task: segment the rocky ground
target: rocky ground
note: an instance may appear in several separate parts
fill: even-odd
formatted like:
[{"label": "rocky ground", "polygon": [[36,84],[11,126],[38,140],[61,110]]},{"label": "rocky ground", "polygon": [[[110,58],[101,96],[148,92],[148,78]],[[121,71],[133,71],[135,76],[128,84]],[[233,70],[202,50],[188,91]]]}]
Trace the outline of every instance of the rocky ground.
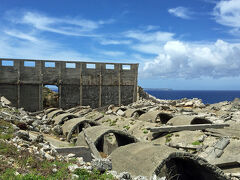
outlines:
[{"label": "rocky ground", "polygon": [[[206,105],[199,99],[162,100],[154,98],[140,89],[139,101],[126,106],[116,107],[112,105],[94,110],[87,106],[80,106],[65,110],[51,108],[44,111],[31,113],[12,107],[7,99],[2,97],[0,103],[0,179],[100,179],[182,179],[189,172],[184,169],[179,173],[179,166],[185,167],[194,174],[195,165],[199,172],[199,180],[201,175],[206,178],[210,174],[214,174],[214,179],[240,179],[240,158],[239,154],[240,144],[240,100],[236,99],[232,102],[227,101],[214,104]],[[226,126],[220,129],[208,128],[193,130],[187,126],[199,125],[211,125],[220,124]],[[152,128],[173,127],[178,127],[186,125],[188,129],[160,132],[153,132]],[[176,163],[171,153],[179,154],[189,161],[193,161],[191,168],[183,161]],[[168,172],[168,167],[170,160],[176,167],[175,175]],[[80,152],[86,149],[90,152],[90,156],[86,153]],[[160,170],[163,165],[166,170]]]}]

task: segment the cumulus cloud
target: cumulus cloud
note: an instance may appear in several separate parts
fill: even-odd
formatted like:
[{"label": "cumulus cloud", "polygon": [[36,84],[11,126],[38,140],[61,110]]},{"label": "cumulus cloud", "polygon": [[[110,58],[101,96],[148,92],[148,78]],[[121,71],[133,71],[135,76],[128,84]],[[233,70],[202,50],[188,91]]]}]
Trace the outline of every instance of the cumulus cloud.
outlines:
[{"label": "cumulus cloud", "polygon": [[214,14],[217,22],[223,25],[233,27],[239,28],[240,26],[240,1],[238,0],[231,0],[225,1],[225,0],[217,3],[214,9]]},{"label": "cumulus cloud", "polygon": [[216,22],[225,26],[231,27],[232,28],[229,32],[234,35],[240,35],[240,1],[238,0],[230,0],[226,1],[220,0],[216,5],[214,9],[213,14],[215,16]]},{"label": "cumulus cloud", "polygon": [[240,62],[240,43],[231,44],[226,42],[222,40],[218,40],[214,43],[207,43],[203,44],[193,43],[189,43],[178,41],[168,41],[162,48],[163,52],[158,55],[153,61],[149,61],[145,62],[142,72],[147,76],[166,78],[187,78],[210,77],[216,78],[225,77],[230,77],[239,76]]},{"label": "cumulus cloud", "polygon": [[168,9],[168,12],[173,15],[180,18],[185,19],[191,19],[191,15],[192,13],[188,8],[182,7],[181,6],[179,7]]}]

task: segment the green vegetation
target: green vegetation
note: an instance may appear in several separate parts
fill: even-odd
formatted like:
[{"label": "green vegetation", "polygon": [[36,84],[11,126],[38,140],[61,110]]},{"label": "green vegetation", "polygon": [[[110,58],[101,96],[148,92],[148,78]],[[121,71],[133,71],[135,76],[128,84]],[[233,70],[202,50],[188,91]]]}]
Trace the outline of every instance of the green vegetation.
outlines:
[{"label": "green vegetation", "polygon": [[95,179],[102,180],[114,180],[114,178],[111,174],[107,174],[106,172],[102,174],[98,171],[97,170],[93,170],[93,172],[88,172],[87,170],[83,169],[77,169],[74,171],[74,175],[75,174],[79,176],[78,180],[97,180]]},{"label": "green vegetation", "polygon": [[11,123],[5,121],[1,119],[0,120],[0,139],[7,139],[7,140],[13,137],[14,130],[11,124]]},{"label": "green vegetation", "polygon": [[196,141],[195,141],[191,144],[194,145],[200,145],[202,143],[198,141],[198,140]]},{"label": "green vegetation", "polygon": [[130,126],[128,125],[126,125],[122,127],[125,129],[128,130],[130,129]]},{"label": "green vegetation", "polygon": [[115,126],[117,121],[118,120],[112,120],[114,121],[111,120],[109,124],[109,126]]},{"label": "green vegetation", "polygon": [[[15,146],[5,141],[13,137],[14,130],[11,123],[5,121],[0,118],[0,179],[7,180],[43,180],[47,179],[54,180],[64,180],[71,179],[71,174],[68,169],[68,166],[72,163],[76,163],[76,159],[73,159],[68,162],[61,161],[57,160],[53,161],[49,161],[45,159],[40,158],[39,155],[32,154],[27,151],[29,150],[20,150]],[[114,179],[112,175],[105,173],[101,173],[95,170],[93,172],[89,172],[83,169],[77,169],[75,173],[79,176],[78,180],[93,180],[97,179],[104,180],[112,180]],[[13,163],[9,163],[9,159],[15,160],[11,162]],[[55,172],[51,171],[55,168],[58,170]]]},{"label": "green vegetation", "polygon": [[171,137],[173,136],[172,132],[171,134],[167,134],[165,137],[166,139],[166,143],[171,141],[172,140]]},{"label": "green vegetation", "polygon": [[145,129],[142,129],[144,134],[147,134],[148,132],[148,130],[144,128]]}]

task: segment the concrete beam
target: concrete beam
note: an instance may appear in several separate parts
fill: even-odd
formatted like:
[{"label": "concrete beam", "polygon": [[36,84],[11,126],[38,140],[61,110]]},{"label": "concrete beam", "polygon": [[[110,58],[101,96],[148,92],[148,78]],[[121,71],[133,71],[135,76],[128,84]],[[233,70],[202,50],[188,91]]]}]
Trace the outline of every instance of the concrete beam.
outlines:
[{"label": "concrete beam", "polygon": [[173,132],[187,130],[193,131],[194,130],[204,130],[210,128],[220,129],[221,128],[228,127],[231,125],[227,124],[197,124],[195,125],[188,125],[172,126],[155,127],[148,127],[147,130],[151,130],[150,131],[155,133],[168,132]]}]

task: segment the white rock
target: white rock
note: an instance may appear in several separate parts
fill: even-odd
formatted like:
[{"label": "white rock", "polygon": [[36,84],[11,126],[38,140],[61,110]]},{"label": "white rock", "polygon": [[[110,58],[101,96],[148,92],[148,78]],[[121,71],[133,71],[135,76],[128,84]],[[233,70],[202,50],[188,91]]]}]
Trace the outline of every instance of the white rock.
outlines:
[{"label": "white rock", "polygon": [[75,174],[72,174],[71,177],[72,180],[79,179],[79,176]]},{"label": "white rock", "polygon": [[125,114],[125,112],[120,109],[117,111],[117,115],[122,116],[126,115]]},{"label": "white rock", "polygon": [[58,170],[55,168],[53,168],[52,171],[54,173],[56,173]]},{"label": "white rock", "polygon": [[71,153],[67,155],[68,158],[72,158],[76,156],[75,154]]},{"label": "white rock", "polygon": [[46,159],[52,161],[50,160],[55,160],[55,157],[54,157],[47,153],[44,154],[44,155]]},{"label": "white rock", "polygon": [[74,172],[75,170],[75,169],[79,168],[78,165],[74,164],[68,166],[68,170],[71,172]]}]

